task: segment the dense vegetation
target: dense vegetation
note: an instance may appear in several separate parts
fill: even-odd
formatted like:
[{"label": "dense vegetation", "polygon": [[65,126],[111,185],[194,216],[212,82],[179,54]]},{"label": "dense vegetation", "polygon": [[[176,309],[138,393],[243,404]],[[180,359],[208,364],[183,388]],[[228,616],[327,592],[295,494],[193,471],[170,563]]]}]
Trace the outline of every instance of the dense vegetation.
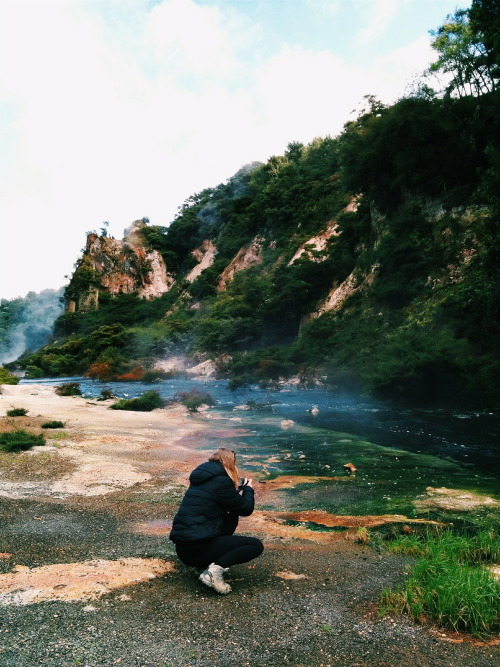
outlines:
[{"label": "dense vegetation", "polygon": [[[318,138],[307,146],[291,142],[284,155],[271,157],[266,164],[250,164],[225,183],[190,197],[168,228],[147,226],[142,232],[145,247],[160,251],[176,283],[164,296],[148,301],[131,294],[110,295],[101,286],[97,311],[66,313],[56,321],[52,343],[17,361],[30,377],[83,373],[102,379],[141,379],[157,358],[179,350],[216,359],[220,373],[230,378],[233,386],[251,382],[271,383],[297,374],[305,381],[322,376],[327,386],[416,401],[498,405],[500,269],[500,146],[498,13],[492,0],[474,0],[469,11],[458,10],[433,36],[438,59],[431,70],[450,74],[446,90],[435,93],[424,80],[413,93],[389,107],[368,96],[365,109],[335,137]],[[220,276],[241,249],[255,244],[259,258],[220,288]],[[213,263],[191,284],[185,277],[197,262],[192,251],[209,239],[218,249]],[[335,308],[321,306],[336,287],[347,293]],[[65,295],[74,296],[83,279],[77,268]],[[306,243],[329,228],[333,230],[322,247]],[[291,261],[303,245],[306,251]]]}]

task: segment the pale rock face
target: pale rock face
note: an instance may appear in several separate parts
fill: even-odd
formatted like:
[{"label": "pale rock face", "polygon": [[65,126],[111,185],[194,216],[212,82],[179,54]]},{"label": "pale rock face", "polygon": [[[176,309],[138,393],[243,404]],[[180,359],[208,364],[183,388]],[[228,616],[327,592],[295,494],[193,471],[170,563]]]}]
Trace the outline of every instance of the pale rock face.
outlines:
[{"label": "pale rock face", "polygon": [[[327,248],[328,242],[331,238],[340,234],[339,226],[335,220],[331,220],[327,225],[326,229],[318,235],[311,238],[300,246],[290,261],[289,266],[302,256],[306,254],[308,260],[316,262],[321,262],[328,258]],[[355,212],[358,206],[359,201],[359,197],[353,197],[344,209],[344,212]]]},{"label": "pale rock face", "polygon": [[333,288],[328,295],[325,300],[320,306],[317,314],[320,315],[326,312],[334,312],[340,309],[348,298],[354,294],[359,288],[357,281],[353,273],[351,273],[342,284]]},{"label": "pale rock face", "polygon": [[167,273],[166,265],[158,250],[153,250],[146,255],[146,261],[149,261],[151,268],[148,277],[148,281],[138,292],[139,296],[143,298],[149,299],[158,297],[167,292],[173,286],[175,279]]},{"label": "pale rock face", "polygon": [[200,248],[195,249],[192,254],[198,262],[198,263],[189,273],[186,277],[186,280],[191,283],[195,281],[204,270],[208,268],[213,264],[217,250],[215,245],[210,240],[205,240]]},{"label": "pale rock face", "polygon": [[[291,265],[302,256],[306,254],[308,260],[316,262],[324,261],[328,257],[328,253],[326,252],[328,240],[334,236],[339,234],[338,226],[335,221],[331,221],[324,232],[310,239],[298,249],[290,261],[288,265]],[[317,253],[323,253],[322,255]]]},{"label": "pale rock face", "polygon": [[220,276],[218,287],[218,291],[222,291],[233,279],[236,273],[253,265],[260,264],[262,261],[262,251],[263,239],[260,237],[255,237],[251,244],[241,249]]}]

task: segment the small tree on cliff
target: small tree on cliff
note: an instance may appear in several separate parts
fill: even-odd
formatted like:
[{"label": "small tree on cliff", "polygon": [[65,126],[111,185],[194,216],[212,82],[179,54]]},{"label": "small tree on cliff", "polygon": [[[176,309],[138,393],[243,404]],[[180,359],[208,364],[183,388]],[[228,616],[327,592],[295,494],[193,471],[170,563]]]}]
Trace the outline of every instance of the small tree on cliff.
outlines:
[{"label": "small tree on cliff", "polygon": [[[498,25],[498,0],[480,0],[474,2],[470,10],[457,10],[453,15],[449,15],[446,22],[436,30],[429,31],[433,38],[432,46],[439,54],[438,60],[430,66],[429,73],[442,73],[452,76],[445,89],[445,95],[463,97],[470,95],[477,96],[495,91],[500,72],[498,60],[499,50]],[[496,26],[491,27],[488,21],[496,16]],[[492,10],[495,3],[496,11]]]}]

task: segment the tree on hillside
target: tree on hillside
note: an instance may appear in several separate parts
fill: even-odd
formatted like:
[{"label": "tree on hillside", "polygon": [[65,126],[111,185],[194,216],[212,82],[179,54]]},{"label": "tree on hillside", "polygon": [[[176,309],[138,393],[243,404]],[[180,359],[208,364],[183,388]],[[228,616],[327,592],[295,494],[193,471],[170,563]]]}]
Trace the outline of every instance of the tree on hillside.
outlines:
[{"label": "tree on hillside", "polygon": [[441,73],[452,76],[445,89],[445,95],[463,97],[471,95],[477,96],[497,90],[499,74],[499,4],[498,0],[475,0],[470,10],[457,9],[453,15],[448,15],[446,22],[436,30],[429,31],[433,38],[432,45],[439,55],[438,60],[429,67],[429,74]]},{"label": "tree on hillside", "polygon": [[500,78],[500,0],[473,0],[469,13],[471,28],[475,34],[480,35],[486,51],[486,64],[498,89],[498,81]]}]

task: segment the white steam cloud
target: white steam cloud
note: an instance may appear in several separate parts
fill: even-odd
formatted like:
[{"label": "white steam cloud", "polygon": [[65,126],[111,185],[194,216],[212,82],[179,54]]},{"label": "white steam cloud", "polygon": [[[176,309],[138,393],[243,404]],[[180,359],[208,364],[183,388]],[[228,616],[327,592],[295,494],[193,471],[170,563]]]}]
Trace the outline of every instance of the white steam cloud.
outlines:
[{"label": "white steam cloud", "polygon": [[16,359],[27,350],[35,350],[46,344],[51,335],[56,318],[62,313],[63,307],[61,300],[63,289],[58,290],[45,290],[39,293],[30,292],[24,299],[0,300],[0,364],[8,363]]}]

